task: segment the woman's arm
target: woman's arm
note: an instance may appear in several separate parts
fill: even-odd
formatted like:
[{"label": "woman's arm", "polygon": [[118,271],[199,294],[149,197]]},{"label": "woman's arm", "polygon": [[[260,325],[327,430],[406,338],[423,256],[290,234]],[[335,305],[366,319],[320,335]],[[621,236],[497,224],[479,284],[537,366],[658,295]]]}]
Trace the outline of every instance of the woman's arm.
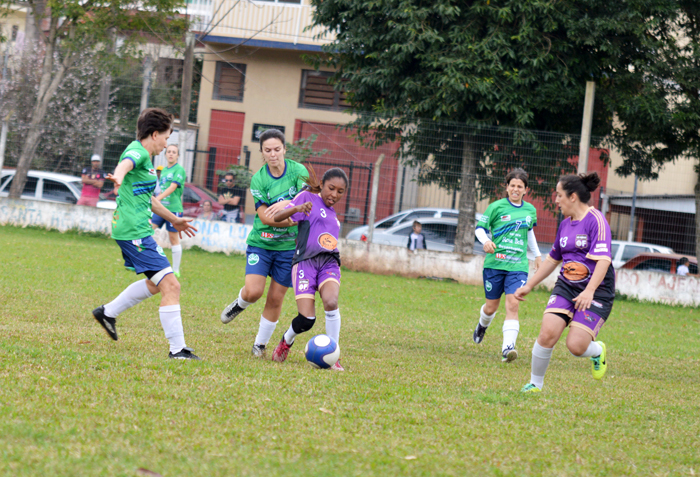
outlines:
[{"label": "woman's arm", "polygon": [[268,208],[269,207],[265,205],[261,205],[256,210],[259,218],[264,225],[281,228],[293,226],[294,222],[290,219],[285,219],[280,222],[275,221],[273,217],[270,217],[265,213]]},{"label": "woman's arm", "polygon": [[296,213],[302,212],[308,215],[308,214],[312,209],[312,202],[308,201],[294,207],[287,208],[275,214],[274,219],[275,221],[279,222],[289,218]]},{"label": "woman's arm", "polygon": [[598,287],[602,282],[606,274],[611,262],[607,260],[598,260],[593,273],[589,282],[585,289],[575,298],[573,300],[576,304],[576,309],[579,311],[583,311],[590,308],[594,294]]},{"label": "woman's arm", "polygon": [[178,184],[174,182],[169,185],[167,189],[159,194],[156,198],[160,201],[167,197],[171,194],[177,189],[178,185]]},{"label": "woman's arm", "polygon": [[107,174],[106,179],[111,181],[115,184],[114,189],[114,193],[117,194],[118,190],[121,185],[126,174],[133,169],[135,163],[131,160],[123,159],[118,165],[115,170],[114,174]]}]

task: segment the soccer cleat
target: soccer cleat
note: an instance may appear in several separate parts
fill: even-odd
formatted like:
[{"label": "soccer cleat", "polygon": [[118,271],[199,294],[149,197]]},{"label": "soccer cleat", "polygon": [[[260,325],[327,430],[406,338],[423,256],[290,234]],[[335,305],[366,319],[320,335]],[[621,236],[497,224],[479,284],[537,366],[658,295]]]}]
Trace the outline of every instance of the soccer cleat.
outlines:
[{"label": "soccer cleat", "polygon": [[487,327],[483,327],[480,323],[478,323],[473,335],[473,341],[477,344],[481,343],[484,337]]},{"label": "soccer cleat", "polygon": [[92,313],[95,319],[104,329],[107,333],[110,338],[116,341],[118,340],[116,329],[116,319],[108,317],[104,313],[104,306],[100,306],[93,310]]},{"label": "soccer cleat", "polygon": [[288,355],[290,349],[292,345],[288,345],[283,336],[281,340],[274,350],[272,356],[271,360],[281,363],[285,361]]},{"label": "soccer cleat", "polygon": [[171,359],[194,360],[202,360],[194,354],[192,349],[186,347],[179,351],[180,352],[174,353],[170,352],[168,357]]},{"label": "soccer cleat", "polygon": [[513,347],[509,347],[502,351],[502,362],[511,362],[518,358],[518,352]]},{"label": "soccer cleat", "polygon": [[599,343],[602,348],[602,353],[597,357],[591,357],[592,365],[592,374],[593,378],[598,380],[602,379],[605,374],[607,369],[606,350],[606,346],[601,340],[597,343]]},{"label": "soccer cleat", "polygon": [[251,353],[253,357],[261,358],[265,358],[266,354],[266,345],[253,344],[252,350]]},{"label": "soccer cleat", "polygon": [[521,393],[538,393],[542,390],[535,385],[531,383],[527,383],[521,390]]},{"label": "soccer cleat", "polygon": [[125,270],[133,272],[135,272],[135,268],[134,267],[126,266],[125,265]]},{"label": "soccer cleat", "polygon": [[174,271],[173,273],[176,278],[180,278],[181,273],[178,271]]},{"label": "soccer cleat", "polygon": [[220,318],[223,324],[227,324],[230,322],[244,310],[244,308],[241,308],[238,304],[238,299],[236,298],[232,303],[225,308],[221,314]]},{"label": "soccer cleat", "polygon": [[338,371],[345,371],[345,370],[338,360],[334,365],[330,367],[331,370]]}]

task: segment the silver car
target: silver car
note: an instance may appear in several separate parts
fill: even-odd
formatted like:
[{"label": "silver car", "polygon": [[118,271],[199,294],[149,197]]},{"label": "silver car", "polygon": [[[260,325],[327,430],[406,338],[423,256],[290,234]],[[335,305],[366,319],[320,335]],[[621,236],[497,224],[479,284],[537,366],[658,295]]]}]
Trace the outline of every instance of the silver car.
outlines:
[{"label": "silver car", "polygon": [[[64,174],[31,170],[27,173],[27,179],[20,198],[41,201],[76,204],[81,195],[82,187],[81,178]],[[16,171],[11,169],[3,169],[0,181],[0,197],[7,197],[9,193]]]},{"label": "silver car", "polygon": [[[421,222],[428,218],[451,218],[456,220],[460,212],[455,209],[433,208],[417,208],[415,209],[408,209],[397,213],[375,222],[375,235],[381,228],[385,230],[401,224],[411,224],[415,219]],[[349,232],[346,238],[350,240],[362,240],[362,236],[367,234],[369,226],[365,225],[356,228]]]}]

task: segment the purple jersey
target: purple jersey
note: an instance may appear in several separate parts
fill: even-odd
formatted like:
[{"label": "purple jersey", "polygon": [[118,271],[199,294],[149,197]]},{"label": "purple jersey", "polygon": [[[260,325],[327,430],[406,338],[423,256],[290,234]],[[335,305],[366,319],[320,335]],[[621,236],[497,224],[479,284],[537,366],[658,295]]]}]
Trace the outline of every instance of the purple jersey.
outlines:
[{"label": "purple jersey", "polygon": [[[559,279],[574,289],[583,291],[588,284],[598,261],[605,260],[611,263],[611,233],[609,225],[600,211],[591,207],[581,221],[572,221],[570,217],[565,219],[560,225],[551,251],[548,258],[555,262],[563,262],[560,273]],[[614,284],[615,278],[614,269],[610,265],[603,280],[596,291],[596,295],[603,297],[614,297]]]},{"label": "purple jersey", "polygon": [[319,194],[315,194],[308,191],[304,191],[296,196],[286,208],[290,208],[310,201],[313,205],[309,215],[303,213],[296,213],[291,216],[292,221],[298,222],[298,232],[295,255],[293,260],[293,264],[324,254],[329,254],[340,264],[339,252],[337,246],[340,229],[340,225],[334,209],[326,206]]}]

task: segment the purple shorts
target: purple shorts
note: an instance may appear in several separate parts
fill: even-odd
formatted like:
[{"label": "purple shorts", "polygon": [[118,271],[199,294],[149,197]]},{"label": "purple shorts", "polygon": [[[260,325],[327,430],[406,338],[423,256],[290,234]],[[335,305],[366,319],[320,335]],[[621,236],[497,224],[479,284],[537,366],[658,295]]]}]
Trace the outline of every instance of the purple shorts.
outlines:
[{"label": "purple shorts", "polygon": [[571,327],[575,327],[583,329],[589,333],[594,340],[597,337],[598,333],[605,322],[604,318],[590,309],[583,311],[576,311],[575,304],[564,297],[557,295],[551,295],[548,302],[545,312],[555,314],[563,318]]},{"label": "purple shorts", "polygon": [[333,257],[321,255],[299,262],[292,267],[292,280],[296,299],[305,298],[315,299],[315,293],[325,284],[330,281],[340,284],[341,273],[339,264]]}]

